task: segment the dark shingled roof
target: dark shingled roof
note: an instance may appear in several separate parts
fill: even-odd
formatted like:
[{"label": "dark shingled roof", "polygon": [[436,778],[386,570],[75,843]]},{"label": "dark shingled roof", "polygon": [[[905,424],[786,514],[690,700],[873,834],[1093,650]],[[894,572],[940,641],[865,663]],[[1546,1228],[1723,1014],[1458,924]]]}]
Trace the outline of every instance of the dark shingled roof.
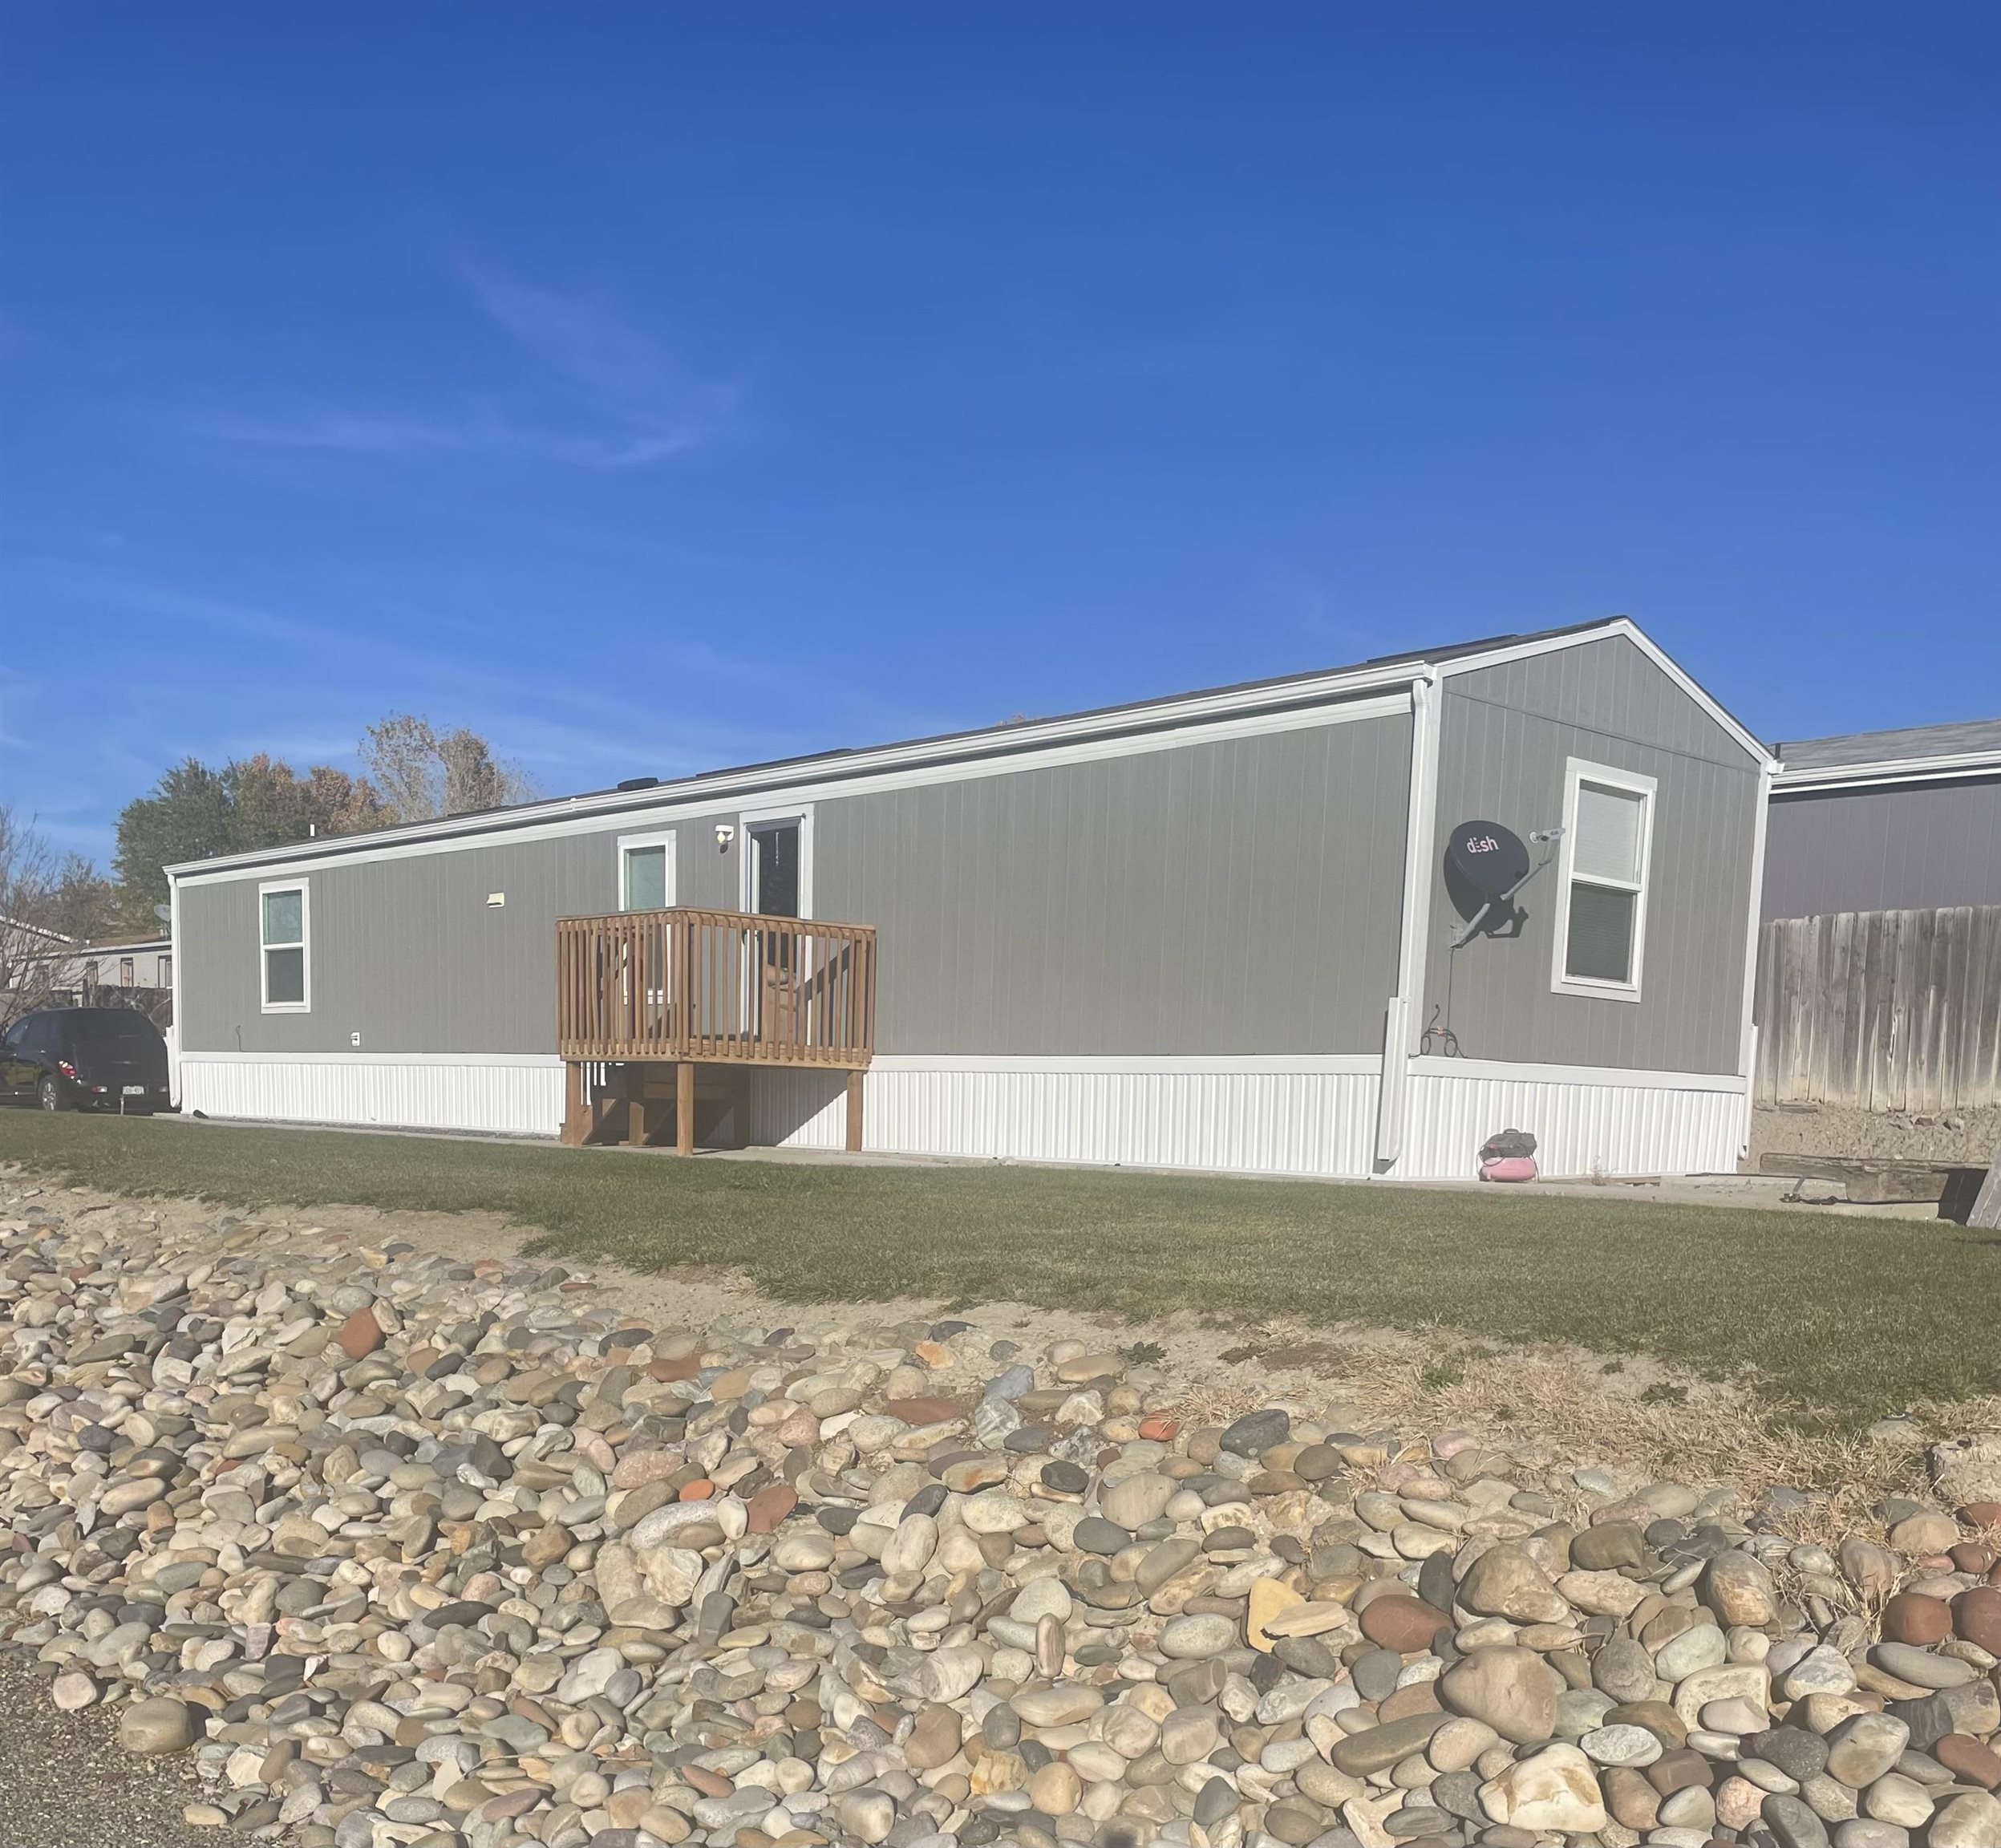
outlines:
[{"label": "dark shingled roof", "polygon": [[1779,744],[1775,749],[1787,771],[1817,770],[1894,761],[1954,756],[1973,752],[2001,750],[2001,718],[1832,736]]}]

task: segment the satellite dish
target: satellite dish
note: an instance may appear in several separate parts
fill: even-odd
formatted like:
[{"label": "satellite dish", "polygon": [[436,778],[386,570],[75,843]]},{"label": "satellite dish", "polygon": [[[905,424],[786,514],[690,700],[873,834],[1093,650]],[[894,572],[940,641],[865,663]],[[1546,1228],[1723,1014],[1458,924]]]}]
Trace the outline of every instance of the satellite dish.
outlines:
[{"label": "satellite dish", "polygon": [[153,914],[158,921],[164,923],[171,922],[172,912],[169,906],[163,904],[156,904],[153,908]]},{"label": "satellite dish", "polygon": [[1528,875],[1531,863],[1527,847],[1518,836],[1501,825],[1483,819],[1460,823],[1449,834],[1444,857],[1448,892],[1463,918],[1472,921],[1490,904],[1511,892]]}]

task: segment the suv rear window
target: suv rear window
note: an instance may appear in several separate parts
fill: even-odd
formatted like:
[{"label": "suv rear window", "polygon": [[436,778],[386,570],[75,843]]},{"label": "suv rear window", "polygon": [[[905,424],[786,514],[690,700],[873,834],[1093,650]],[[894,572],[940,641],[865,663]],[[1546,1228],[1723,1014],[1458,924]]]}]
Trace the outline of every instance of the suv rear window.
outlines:
[{"label": "suv rear window", "polygon": [[67,1023],[68,1042],[74,1046],[148,1046],[159,1044],[161,1036],[148,1019],[137,1013],[119,1011],[80,1012],[72,1015]]}]

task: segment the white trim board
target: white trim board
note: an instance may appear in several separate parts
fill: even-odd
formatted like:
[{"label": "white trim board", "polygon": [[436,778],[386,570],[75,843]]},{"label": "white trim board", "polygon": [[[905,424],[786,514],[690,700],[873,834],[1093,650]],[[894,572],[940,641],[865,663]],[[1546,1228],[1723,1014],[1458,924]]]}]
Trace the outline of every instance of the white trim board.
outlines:
[{"label": "white trim board", "polygon": [[627,905],[626,877],[626,856],[630,852],[658,847],[663,849],[663,891],[666,907],[672,908],[677,902],[678,881],[678,831],[667,828],[618,835],[614,851],[614,910],[622,913],[634,908]]},{"label": "white trim board", "polygon": [[1750,1081],[1739,1074],[1630,1070],[1615,1068],[1520,1063],[1469,1057],[1453,1059],[1428,1056],[1409,1061],[1412,1076],[1508,1080],[1582,1086],[1743,1092]]},{"label": "white trim board", "polygon": [[[893,1072],[953,1071],[1040,1073],[1373,1074],[1380,1069],[1380,1056],[1372,1053],[1260,1055],[1060,1055],[977,1054],[877,1055],[873,1069]],[[354,1051],[306,1052],[213,1050],[185,1052],[183,1057],[195,1063],[356,1065],[389,1064],[559,1068],[565,1063],[556,1053],[431,1053]]]},{"label": "white trim board", "polygon": [[[324,866],[347,865],[584,835],[608,835],[618,828],[656,829],[689,820],[737,819],[739,812],[777,817],[802,812],[816,802],[1049,768],[1212,743],[1407,715],[1412,708],[1406,673],[1394,695],[1312,705],[1276,713],[1186,723],[1103,740],[1015,751],[1003,756],[966,757],[922,768],[847,773],[845,766],[814,763],[815,780],[746,784],[742,779],[716,779],[717,788],[675,785],[681,792],[640,808],[629,794],[617,812],[579,808],[564,819],[467,830],[447,837],[416,837],[379,846],[358,845],[374,836],[342,837],[357,844],[286,860],[194,864],[178,870],[177,877],[188,885],[226,883],[257,873],[294,877]],[[834,768],[845,772],[837,781],[827,779]]]},{"label": "white trim board", "polygon": [[248,1052],[216,1049],[184,1051],[181,1056],[187,1062],[221,1064],[245,1064],[351,1065],[365,1066],[391,1065],[558,1068],[565,1063],[556,1053],[432,1053],[357,1051],[317,1052]]},{"label": "white trim board", "polygon": [[763,908],[755,887],[757,882],[756,859],[752,837],[755,829],[790,822],[798,825],[797,918],[804,922],[815,916],[813,893],[815,805],[812,801],[796,801],[742,809],[738,813],[734,845],[738,857],[739,911],[746,914],[760,914]]},{"label": "white trim board", "polygon": [[[311,881],[302,875],[269,879],[260,882],[257,890],[257,924],[260,1011],[262,1015],[306,1015],[312,1012],[312,973]],[[300,906],[299,935],[296,942],[269,943],[266,939],[266,898],[273,894],[298,893]],[[294,948],[299,952],[301,968],[301,995],[298,1001],[275,1002],[270,999],[269,956]]]},{"label": "white trim board", "polygon": [[1768,768],[1760,771],[1759,791],[1754,821],[1753,849],[1748,899],[1748,914],[1740,1027],[1740,1067],[1748,1082],[1755,1071],[1755,1009],[1759,934],[1762,920],[1763,888],[1766,862],[1772,772]]},{"label": "white trim board", "polygon": [[364,847],[352,836],[168,869],[192,883],[213,883],[253,871],[293,873],[324,864],[350,864],[515,841],[533,841],[712,815],[744,800],[774,806],[1163,749],[1205,740],[1313,727],[1411,709],[1410,686],[1419,679],[1443,679],[1621,635],[1631,641],[1759,764],[1772,762],[1768,750],[1626,617],[1583,628],[1430,663],[1420,659],[1138,703],[1092,713],[701,776],[660,786],[659,795],[616,791],[507,811],[500,818],[449,818],[394,831],[400,838]]},{"label": "white trim board", "polygon": [[1372,1074],[1380,1070],[1381,1059],[1373,1053],[1261,1055],[877,1055],[870,1069],[889,1072],[984,1072],[1056,1074],[1132,1073],[1136,1074]]},{"label": "white trim board", "polygon": [[1379,1172],[1393,1165],[1403,1147],[1407,1101],[1404,1061],[1414,1049],[1413,1018],[1420,1011],[1427,969],[1442,733],[1440,682],[1434,672],[1415,680],[1411,690],[1412,725],[1396,990],[1386,1004],[1383,1056],[1385,1080],[1379,1096],[1373,1161]]},{"label": "white trim board", "polygon": [[[1051,1074],[1122,1073],[1368,1075],[1382,1064],[1376,1054],[1350,1052],[1271,1055],[877,1054],[870,1069],[884,1072],[986,1072]],[[1742,1092],[1748,1081],[1742,1075],[1638,1070],[1464,1058],[1413,1057],[1406,1061],[1412,1073],[1586,1085]],[[391,1064],[558,1068],[565,1063],[555,1052],[244,1052],[185,1049],[181,1058],[193,1063],[354,1065]]]},{"label": "white trim board", "polygon": [[1773,778],[1773,792],[1779,795],[1977,777],[1990,773],[2001,773],[2001,751],[1983,751],[1946,756],[1885,760],[1849,765],[1803,767],[1793,771],[1780,762]]},{"label": "white trim board", "polygon": [[[1553,994],[1635,1003],[1641,1002],[1658,785],[1656,778],[1569,756],[1565,761],[1561,836],[1559,839],[1550,989]],[[1575,886],[1580,880],[1587,886],[1617,892],[1629,891],[1634,900],[1633,928],[1627,958],[1628,977],[1623,981],[1573,975],[1568,967],[1570,921]],[[1578,873],[1575,862],[1582,790],[1588,784],[1619,795],[1637,796],[1642,802],[1636,881],[1592,873]]]}]

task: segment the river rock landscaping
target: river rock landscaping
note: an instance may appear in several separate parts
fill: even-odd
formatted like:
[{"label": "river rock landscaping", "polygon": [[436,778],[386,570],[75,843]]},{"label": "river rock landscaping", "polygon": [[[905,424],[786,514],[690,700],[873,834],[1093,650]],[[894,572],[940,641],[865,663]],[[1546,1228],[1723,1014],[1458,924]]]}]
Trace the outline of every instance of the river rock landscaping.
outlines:
[{"label": "river rock landscaping", "polygon": [[0,1632],[60,1708],[113,1708],[127,1751],[192,1756],[205,1787],[187,1822],[311,1848],[799,1848],[824,1844],[1228,1848],[1763,1843],[1781,1848],[2001,1848],[2001,1435],[1975,1433],[1933,1452],[1934,1493],[1885,1502],[1856,1530],[1802,1540],[1791,1500],[1581,1462],[1547,1437],[1343,1429],[1293,1401],[1207,1423],[1169,1368],[1073,1343],[858,1315],[820,1327],[642,1324],[610,1283],[532,1261],[451,1256],[217,1213],[200,1222],[11,1180],[0,1191]]}]

